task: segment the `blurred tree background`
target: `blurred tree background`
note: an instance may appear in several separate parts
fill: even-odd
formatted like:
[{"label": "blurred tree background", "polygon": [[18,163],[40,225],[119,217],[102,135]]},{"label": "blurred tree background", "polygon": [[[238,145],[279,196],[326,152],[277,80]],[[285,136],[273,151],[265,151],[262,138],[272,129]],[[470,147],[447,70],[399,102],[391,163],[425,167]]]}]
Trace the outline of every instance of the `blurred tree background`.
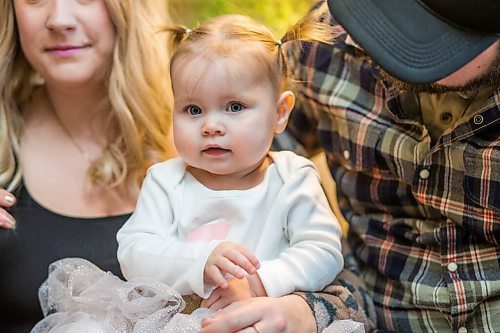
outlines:
[{"label": "blurred tree background", "polygon": [[175,23],[179,23],[192,28],[212,17],[224,14],[233,13],[247,15],[263,23],[274,31],[277,36],[284,33],[288,26],[294,23],[303,16],[315,0],[217,0],[168,0],[169,11]]}]

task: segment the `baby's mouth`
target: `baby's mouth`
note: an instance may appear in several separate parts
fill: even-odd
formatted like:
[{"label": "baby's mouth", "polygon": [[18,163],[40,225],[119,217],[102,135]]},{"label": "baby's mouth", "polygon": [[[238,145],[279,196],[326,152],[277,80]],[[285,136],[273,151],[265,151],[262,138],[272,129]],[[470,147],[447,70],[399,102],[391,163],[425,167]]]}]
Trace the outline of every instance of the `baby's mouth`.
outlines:
[{"label": "baby's mouth", "polygon": [[211,147],[204,149],[202,152],[209,155],[216,156],[223,155],[230,152],[230,150],[219,147]]}]

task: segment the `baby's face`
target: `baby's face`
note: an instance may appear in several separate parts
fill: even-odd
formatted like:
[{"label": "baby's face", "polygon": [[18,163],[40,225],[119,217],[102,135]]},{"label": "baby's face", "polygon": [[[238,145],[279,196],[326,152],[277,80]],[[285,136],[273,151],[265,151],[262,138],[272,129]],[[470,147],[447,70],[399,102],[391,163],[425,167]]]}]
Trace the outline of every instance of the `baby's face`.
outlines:
[{"label": "baby's face", "polygon": [[277,105],[278,98],[269,81],[255,79],[260,75],[252,75],[251,69],[230,59],[208,60],[199,57],[187,62],[177,60],[172,69],[172,80],[175,99],[173,121],[174,139],[178,153],[188,165],[211,174],[231,176],[248,173],[256,168],[267,154],[276,130],[278,115]]}]

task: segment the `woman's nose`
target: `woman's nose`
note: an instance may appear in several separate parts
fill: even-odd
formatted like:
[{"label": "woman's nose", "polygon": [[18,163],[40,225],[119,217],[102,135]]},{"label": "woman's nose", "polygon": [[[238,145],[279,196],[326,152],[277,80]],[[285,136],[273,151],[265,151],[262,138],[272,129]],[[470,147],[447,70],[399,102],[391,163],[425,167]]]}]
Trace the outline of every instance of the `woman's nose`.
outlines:
[{"label": "woman's nose", "polygon": [[60,31],[73,30],[76,24],[75,10],[72,0],[52,0],[48,6],[47,11],[47,15],[46,28],[53,31]]}]

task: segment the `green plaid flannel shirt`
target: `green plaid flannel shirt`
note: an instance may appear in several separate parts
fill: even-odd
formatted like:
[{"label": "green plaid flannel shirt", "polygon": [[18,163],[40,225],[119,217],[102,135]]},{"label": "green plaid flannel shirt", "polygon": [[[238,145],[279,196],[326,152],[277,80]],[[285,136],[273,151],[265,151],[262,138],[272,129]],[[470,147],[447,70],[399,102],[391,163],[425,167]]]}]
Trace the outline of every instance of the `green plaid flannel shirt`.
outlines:
[{"label": "green plaid flannel shirt", "polygon": [[[360,304],[348,296],[357,292],[356,300],[363,300],[364,314],[369,315],[370,296],[375,306],[378,329],[402,332],[500,332],[500,86],[475,110],[457,122],[452,131],[441,136],[437,142],[433,142],[421,121],[407,116],[398,99],[398,92],[380,78],[377,67],[358,49],[345,43],[343,33],[334,46],[311,44],[306,46],[299,59],[290,59],[297,83],[298,104],[292,115],[288,130],[309,152],[321,147],[326,155],[330,170],[336,183],[340,209],[349,224],[348,242],[359,267],[350,268],[346,259],[346,269],[359,274],[366,285],[359,284],[353,279],[339,279],[322,292],[300,294],[308,301],[316,316],[319,331],[335,319],[354,316],[337,315],[348,307],[357,311]],[[340,293],[347,293],[339,302]]]}]

